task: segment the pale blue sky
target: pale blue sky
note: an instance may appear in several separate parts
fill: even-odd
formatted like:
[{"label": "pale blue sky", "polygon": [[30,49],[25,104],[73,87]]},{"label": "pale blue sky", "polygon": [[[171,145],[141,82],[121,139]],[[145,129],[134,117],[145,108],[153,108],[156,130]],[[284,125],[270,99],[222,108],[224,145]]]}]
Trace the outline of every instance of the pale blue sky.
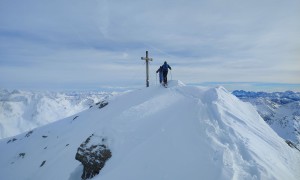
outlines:
[{"label": "pale blue sky", "polygon": [[241,86],[249,89],[258,83],[269,84],[290,84],[287,89],[299,90],[300,85],[300,0],[254,0],[250,1],[242,0],[154,0],[150,1],[140,0],[28,0],[0,0],[0,88],[19,89],[95,89],[101,87],[145,86],[145,63],[139,59],[148,49],[149,55],[155,59],[150,65],[150,83],[154,86],[156,79],[155,72],[159,65],[166,60],[173,67],[172,78],[180,80],[187,84],[199,84],[207,82],[218,82],[223,85],[230,81],[233,85],[248,83],[249,86]]}]

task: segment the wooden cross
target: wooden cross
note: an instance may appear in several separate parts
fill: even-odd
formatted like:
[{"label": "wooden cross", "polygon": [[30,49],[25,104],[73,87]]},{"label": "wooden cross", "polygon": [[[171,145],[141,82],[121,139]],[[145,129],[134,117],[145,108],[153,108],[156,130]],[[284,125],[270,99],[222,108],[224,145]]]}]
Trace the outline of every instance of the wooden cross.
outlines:
[{"label": "wooden cross", "polygon": [[146,51],[146,57],[141,57],[141,60],[145,60],[146,62],[146,87],[149,87],[149,60],[152,61],[153,59],[148,57],[148,51]]}]

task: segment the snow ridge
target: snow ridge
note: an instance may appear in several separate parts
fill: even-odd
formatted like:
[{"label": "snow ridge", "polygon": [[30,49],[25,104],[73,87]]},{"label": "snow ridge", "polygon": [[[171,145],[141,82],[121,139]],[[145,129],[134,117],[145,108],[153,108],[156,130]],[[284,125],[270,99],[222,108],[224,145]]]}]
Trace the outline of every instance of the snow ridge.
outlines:
[{"label": "snow ridge", "polygon": [[34,130],[29,134],[24,134],[10,138],[0,140],[0,147],[2,152],[0,156],[0,173],[1,179],[67,179],[72,180],[79,179],[82,172],[82,167],[79,162],[75,160],[75,155],[80,144],[91,135],[102,137],[107,137],[107,142],[112,152],[112,156],[98,175],[92,179],[97,180],[134,179],[152,180],[157,179],[172,179],[176,180],[189,179],[289,179],[299,179],[300,155],[298,151],[288,146],[265,122],[251,104],[242,102],[222,87],[213,88],[190,86],[186,86],[179,81],[171,81],[168,89],[157,86],[134,91],[109,99],[108,104],[101,108],[95,105],[91,108],[83,112]]},{"label": "snow ridge", "polygon": [[233,91],[233,94],[240,98],[242,100],[246,102],[250,102],[256,108],[258,112],[262,117],[272,128],[276,133],[288,142],[293,143],[300,150],[300,93],[291,91],[281,92],[268,93],[262,92],[248,92],[240,90],[241,91]]}]

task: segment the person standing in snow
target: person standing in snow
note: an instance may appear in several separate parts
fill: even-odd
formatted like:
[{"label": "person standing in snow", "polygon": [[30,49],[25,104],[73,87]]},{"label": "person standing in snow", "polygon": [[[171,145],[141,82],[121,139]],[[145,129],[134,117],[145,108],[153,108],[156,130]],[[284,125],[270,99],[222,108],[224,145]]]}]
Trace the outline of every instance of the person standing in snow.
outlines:
[{"label": "person standing in snow", "polygon": [[160,85],[162,83],[163,79],[163,75],[162,66],[160,66],[158,70],[157,69],[156,73],[159,73],[159,77]]},{"label": "person standing in snow", "polygon": [[168,85],[167,84],[167,80],[168,70],[169,68],[171,71],[171,67],[167,64],[166,60],[162,66],[162,70],[163,78],[164,86]]}]

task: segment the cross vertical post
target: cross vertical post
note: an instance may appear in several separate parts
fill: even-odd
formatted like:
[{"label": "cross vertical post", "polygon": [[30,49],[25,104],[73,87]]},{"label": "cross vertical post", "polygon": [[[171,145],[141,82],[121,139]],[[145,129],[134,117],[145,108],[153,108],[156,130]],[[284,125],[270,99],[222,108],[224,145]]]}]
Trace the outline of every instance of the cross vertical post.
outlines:
[{"label": "cross vertical post", "polygon": [[148,51],[146,51],[146,57],[141,57],[141,60],[145,60],[146,62],[146,87],[149,87],[149,61],[152,61],[153,59],[148,57]]}]

